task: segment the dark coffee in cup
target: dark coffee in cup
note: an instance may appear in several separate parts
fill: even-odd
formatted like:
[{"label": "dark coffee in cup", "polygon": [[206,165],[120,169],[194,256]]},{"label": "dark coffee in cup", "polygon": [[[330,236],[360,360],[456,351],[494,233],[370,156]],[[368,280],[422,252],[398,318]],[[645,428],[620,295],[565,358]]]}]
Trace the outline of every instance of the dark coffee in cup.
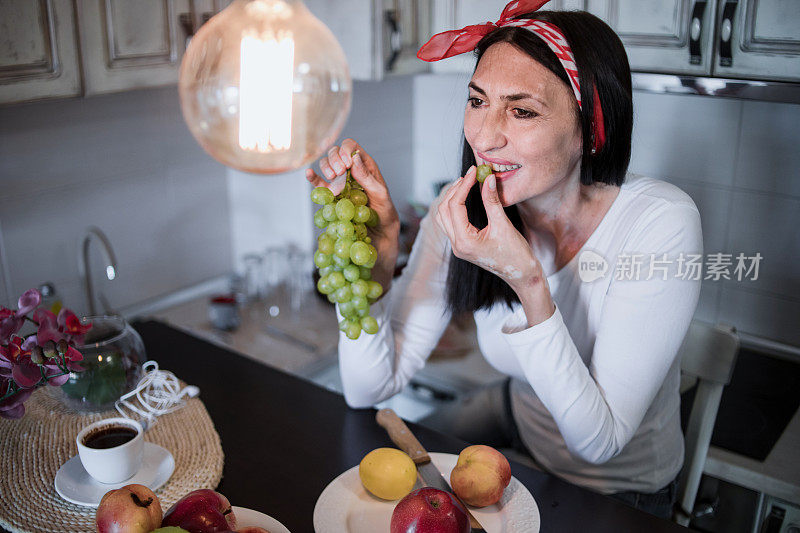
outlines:
[{"label": "dark coffee in cup", "polygon": [[120,446],[134,439],[138,433],[136,429],[128,426],[123,426],[109,426],[97,428],[86,435],[83,440],[83,443],[86,447],[94,449],[108,449]]}]

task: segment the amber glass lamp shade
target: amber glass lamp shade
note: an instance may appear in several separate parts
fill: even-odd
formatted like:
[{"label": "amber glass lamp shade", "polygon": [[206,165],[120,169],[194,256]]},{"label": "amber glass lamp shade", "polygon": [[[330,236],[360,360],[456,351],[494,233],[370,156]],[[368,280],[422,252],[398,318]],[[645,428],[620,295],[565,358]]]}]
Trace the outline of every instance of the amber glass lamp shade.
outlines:
[{"label": "amber glass lamp shade", "polygon": [[346,120],[350,108],[352,85],[344,53],[330,30],[310,13],[300,0],[237,0],[202,26],[188,46],[180,69],[179,90],[183,114],[190,131],[207,153],[227,166],[247,172],[264,174],[285,172],[309,164],[334,143]]}]

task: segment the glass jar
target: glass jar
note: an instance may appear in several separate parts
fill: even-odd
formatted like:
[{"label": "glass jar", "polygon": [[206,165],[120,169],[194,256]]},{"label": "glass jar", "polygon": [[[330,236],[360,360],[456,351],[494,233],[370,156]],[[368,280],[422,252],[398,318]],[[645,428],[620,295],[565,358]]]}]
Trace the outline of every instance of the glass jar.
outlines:
[{"label": "glass jar", "polygon": [[67,407],[79,412],[99,412],[113,409],[115,401],[121,396],[134,389],[142,376],[142,365],[146,359],[144,344],[140,336],[121,316],[93,316],[82,318],[80,322],[93,324],[85,337],[84,345],[76,347],[84,357],[80,363],[84,371],[70,373],[69,380],[59,388],[52,388]]}]

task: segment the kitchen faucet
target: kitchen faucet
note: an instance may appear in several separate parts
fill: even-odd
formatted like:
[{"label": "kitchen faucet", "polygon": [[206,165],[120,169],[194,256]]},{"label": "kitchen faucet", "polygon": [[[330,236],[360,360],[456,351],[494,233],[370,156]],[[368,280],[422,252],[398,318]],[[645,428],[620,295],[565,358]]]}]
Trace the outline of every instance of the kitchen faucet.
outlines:
[{"label": "kitchen faucet", "polygon": [[94,298],[94,290],[91,278],[89,262],[89,254],[90,244],[93,236],[98,238],[101,243],[107,265],[106,268],[106,276],[109,280],[113,280],[116,276],[116,260],[114,252],[108,237],[97,226],[91,226],[86,230],[79,249],[79,273],[83,278],[86,295],[88,314],[91,316],[96,314]]}]

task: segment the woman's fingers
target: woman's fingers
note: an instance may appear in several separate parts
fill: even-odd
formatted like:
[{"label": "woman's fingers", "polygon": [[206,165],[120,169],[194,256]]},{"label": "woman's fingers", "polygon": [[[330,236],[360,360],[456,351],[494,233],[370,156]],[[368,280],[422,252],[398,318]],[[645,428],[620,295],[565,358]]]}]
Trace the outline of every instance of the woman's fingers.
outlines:
[{"label": "woman's fingers", "polygon": [[449,239],[454,252],[457,256],[461,256],[461,248],[465,237],[473,233],[475,229],[469,222],[466,214],[465,201],[470,189],[470,183],[475,184],[475,166],[469,169],[464,177],[459,179],[451,185],[444,195],[437,210],[437,217],[442,227]]},{"label": "woman's fingers", "polygon": [[328,162],[331,167],[337,176],[345,173],[347,168],[339,153],[339,147],[334,146],[329,149],[328,154]]},{"label": "woman's fingers", "polygon": [[306,179],[315,187],[323,186],[328,187],[328,182],[323,179],[323,178],[316,174],[312,168],[306,168]]},{"label": "woman's fingers", "polygon": [[379,200],[384,200],[388,199],[388,191],[382,179],[375,175],[366,165],[360,151],[355,153],[352,157],[351,175],[364,189],[370,198],[375,198]]},{"label": "woman's fingers", "polygon": [[345,166],[349,168],[353,165],[352,154],[357,151],[362,152],[363,150],[358,144],[357,142],[352,139],[348,138],[343,141],[340,149],[339,150],[339,155],[345,164]]},{"label": "woman's fingers", "polygon": [[331,166],[329,162],[327,157],[324,157],[319,160],[319,164],[320,170],[325,177],[329,181],[333,181],[336,177],[336,173]]},{"label": "woman's fingers", "polygon": [[447,236],[451,243],[451,247],[455,250],[455,236],[453,231],[452,218],[449,212],[447,202],[443,201],[439,205],[437,211],[437,221],[444,232]]},{"label": "woman's fingers", "polygon": [[481,197],[486,211],[489,224],[501,224],[510,223],[499,198],[496,182],[496,177],[491,173],[486,179],[481,190]]},{"label": "woman's fingers", "polygon": [[471,189],[476,184],[476,167],[472,166],[461,180],[457,184],[453,193],[448,202],[450,212],[453,219],[454,226],[454,230],[463,234],[469,233],[469,229],[474,228],[469,221],[466,209],[466,200]]}]

